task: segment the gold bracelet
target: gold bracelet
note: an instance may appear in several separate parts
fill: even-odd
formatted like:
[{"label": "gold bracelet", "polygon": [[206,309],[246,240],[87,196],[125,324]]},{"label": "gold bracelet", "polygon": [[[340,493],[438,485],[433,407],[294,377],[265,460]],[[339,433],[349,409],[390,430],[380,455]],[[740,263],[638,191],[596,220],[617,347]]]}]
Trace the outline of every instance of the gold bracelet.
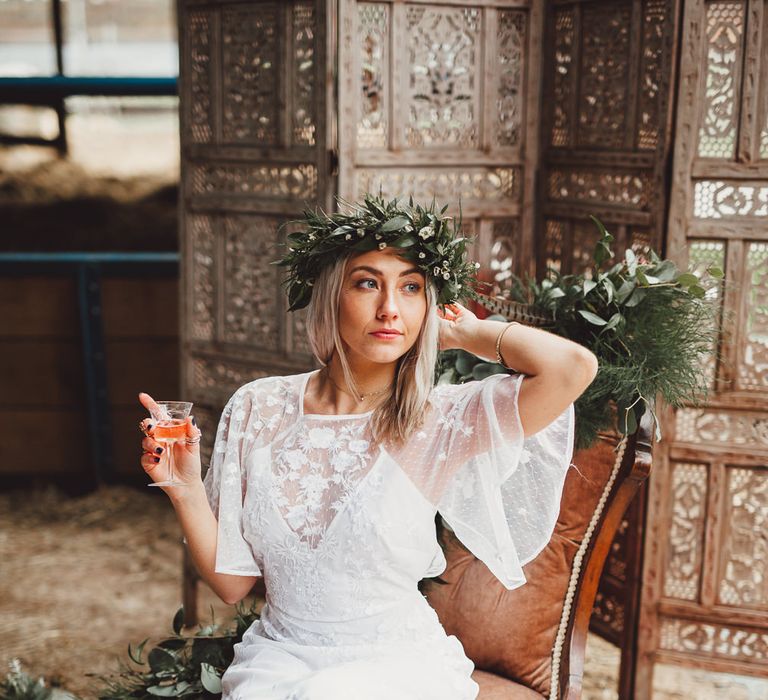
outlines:
[{"label": "gold bracelet", "polygon": [[521,325],[519,322],[513,321],[507,324],[501,331],[498,336],[496,342],[496,359],[497,363],[510,370],[517,372],[514,368],[507,366],[503,359],[501,355],[500,349],[502,338],[505,332],[513,325]]}]

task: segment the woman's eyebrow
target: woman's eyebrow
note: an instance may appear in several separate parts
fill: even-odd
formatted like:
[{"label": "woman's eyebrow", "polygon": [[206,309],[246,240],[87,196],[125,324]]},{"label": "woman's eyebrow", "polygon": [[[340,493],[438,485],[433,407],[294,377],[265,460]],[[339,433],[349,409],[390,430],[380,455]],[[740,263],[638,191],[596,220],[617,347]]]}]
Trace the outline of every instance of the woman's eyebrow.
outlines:
[{"label": "woman's eyebrow", "polygon": [[[349,271],[350,275],[357,271],[366,271],[376,275],[383,276],[383,272],[375,268],[368,266],[358,266]],[[423,274],[421,270],[416,267],[412,267],[400,273],[399,277],[405,276],[409,274],[414,273]]]}]

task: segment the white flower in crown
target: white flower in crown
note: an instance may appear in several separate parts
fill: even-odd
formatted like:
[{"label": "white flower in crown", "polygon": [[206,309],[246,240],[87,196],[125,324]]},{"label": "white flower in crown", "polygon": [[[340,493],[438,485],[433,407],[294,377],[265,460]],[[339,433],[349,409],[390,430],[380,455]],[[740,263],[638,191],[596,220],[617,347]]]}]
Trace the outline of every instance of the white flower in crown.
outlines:
[{"label": "white flower in crown", "polygon": [[423,227],[419,230],[418,234],[423,240],[427,240],[435,235],[435,229],[430,225]]},{"label": "white flower in crown", "polygon": [[308,434],[308,439],[311,446],[315,448],[326,449],[331,446],[335,439],[335,431],[330,428],[312,428]]},{"label": "white flower in crown", "polygon": [[450,273],[446,271],[446,272],[443,273],[442,278],[446,280],[450,279]]},{"label": "white flower in crown", "polygon": [[379,244],[378,246],[379,250],[383,250],[388,245],[384,242],[380,243]]}]

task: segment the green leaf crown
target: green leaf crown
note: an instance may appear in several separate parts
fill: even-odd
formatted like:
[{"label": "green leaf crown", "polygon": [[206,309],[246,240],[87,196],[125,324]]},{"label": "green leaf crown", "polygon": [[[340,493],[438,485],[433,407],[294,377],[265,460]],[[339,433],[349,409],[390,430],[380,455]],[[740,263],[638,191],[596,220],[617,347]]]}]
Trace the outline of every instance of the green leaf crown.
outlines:
[{"label": "green leaf crown", "polygon": [[287,253],[274,263],[289,268],[285,283],[289,300],[289,311],[301,309],[309,303],[313,285],[321,271],[348,251],[359,253],[390,247],[398,248],[400,256],[419,267],[427,279],[434,283],[437,291],[437,303],[441,306],[461,298],[476,299],[475,276],[479,264],[466,260],[467,244],[472,241],[461,234],[461,215],[457,223],[452,217],[444,216],[447,205],[437,212],[434,200],[428,208],[413,203],[412,197],[407,205],[401,205],[396,198],[387,202],[380,196],[366,194],[362,203],[351,204],[338,200],[350,211],[327,214],[321,211],[304,210],[302,219],[288,223],[297,224],[302,228],[287,235]]}]

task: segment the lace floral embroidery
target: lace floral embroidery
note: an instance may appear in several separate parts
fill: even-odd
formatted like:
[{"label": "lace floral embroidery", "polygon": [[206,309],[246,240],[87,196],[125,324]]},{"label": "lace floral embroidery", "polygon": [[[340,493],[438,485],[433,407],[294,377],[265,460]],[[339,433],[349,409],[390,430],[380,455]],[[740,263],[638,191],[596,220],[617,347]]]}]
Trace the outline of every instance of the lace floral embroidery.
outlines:
[{"label": "lace floral embroidery", "polygon": [[341,511],[372,464],[372,449],[368,421],[364,420],[352,420],[341,423],[299,424],[275,450],[273,461],[273,476],[270,496],[280,511],[286,523],[299,539],[315,549],[336,515]]}]

